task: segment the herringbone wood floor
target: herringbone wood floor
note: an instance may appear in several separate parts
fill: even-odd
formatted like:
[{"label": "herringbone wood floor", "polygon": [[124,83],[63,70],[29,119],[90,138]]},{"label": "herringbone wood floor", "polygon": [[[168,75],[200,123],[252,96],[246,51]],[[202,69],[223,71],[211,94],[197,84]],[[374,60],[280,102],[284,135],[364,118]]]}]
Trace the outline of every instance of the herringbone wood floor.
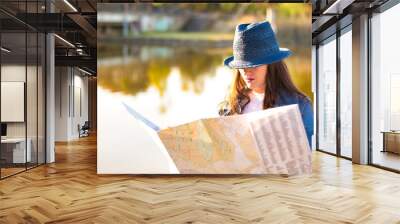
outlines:
[{"label": "herringbone wood floor", "polygon": [[100,176],[96,174],[96,138],[91,137],[66,144],[57,144],[56,151],[57,163],[40,167],[7,179],[0,181],[0,223],[178,223],[375,223],[400,223],[400,175],[375,168],[366,166],[352,165],[350,161],[336,158],[316,151],[313,155],[314,173],[308,177],[252,176],[187,176],[183,177],[171,176],[132,176],[126,175]]}]

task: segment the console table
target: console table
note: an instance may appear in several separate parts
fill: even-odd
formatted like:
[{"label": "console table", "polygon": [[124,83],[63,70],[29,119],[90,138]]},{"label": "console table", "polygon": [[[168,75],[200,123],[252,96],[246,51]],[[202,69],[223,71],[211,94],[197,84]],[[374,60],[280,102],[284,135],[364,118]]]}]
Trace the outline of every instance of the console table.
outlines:
[{"label": "console table", "polygon": [[380,133],[383,133],[383,148],[382,152],[390,152],[398,154],[400,154],[400,131],[384,131]]},{"label": "console table", "polygon": [[8,163],[20,163],[31,162],[31,145],[32,143],[30,138],[27,138],[27,142],[26,153],[25,150],[25,138],[7,138],[5,139],[1,139],[1,159],[5,159],[7,164]]}]

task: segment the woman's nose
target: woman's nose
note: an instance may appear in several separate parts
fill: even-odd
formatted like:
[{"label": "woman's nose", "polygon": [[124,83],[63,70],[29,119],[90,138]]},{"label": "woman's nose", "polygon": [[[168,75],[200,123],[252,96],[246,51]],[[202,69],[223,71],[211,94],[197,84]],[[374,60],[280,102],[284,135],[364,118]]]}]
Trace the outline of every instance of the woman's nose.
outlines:
[{"label": "woman's nose", "polygon": [[252,68],[246,68],[244,71],[245,74],[248,75],[252,75],[254,73],[254,69]]},{"label": "woman's nose", "polygon": [[245,71],[251,73],[257,69],[255,68],[251,67],[249,68],[245,68]]}]

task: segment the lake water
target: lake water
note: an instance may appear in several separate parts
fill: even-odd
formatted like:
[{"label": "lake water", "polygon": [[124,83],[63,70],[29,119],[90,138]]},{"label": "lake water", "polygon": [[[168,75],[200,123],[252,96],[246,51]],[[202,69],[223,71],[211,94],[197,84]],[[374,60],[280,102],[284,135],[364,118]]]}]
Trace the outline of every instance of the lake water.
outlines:
[{"label": "lake water", "polygon": [[[223,66],[223,59],[232,54],[231,49],[210,48],[206,49],[197,49],[186,47],[171,48],[167,47],[116,45],[110,45],[104,46],[100,45],[98,52],[98,101],[103,105],[102,109],[111,111],[115,108],[106,106],[121,102],[128,105],[162,128],[170,126],[174,126],[202,118],[218,116],[218,105],[224,98],[229,88],[233,75],[233,71]],[[298,87],[311,98],[311,69],[310,58],[292,56],[287,62],[293,79]],[[123,115],[113,119],[125,119]],[[125,116],[130,116],[127,111]]]}]

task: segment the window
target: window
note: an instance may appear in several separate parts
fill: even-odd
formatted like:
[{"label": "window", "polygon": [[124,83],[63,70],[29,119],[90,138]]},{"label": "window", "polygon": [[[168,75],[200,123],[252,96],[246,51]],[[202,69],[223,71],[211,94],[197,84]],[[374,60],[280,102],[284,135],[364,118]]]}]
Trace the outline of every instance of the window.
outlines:
[{"label": "window", "polygon": [[397,5],[379,14],[375,14],[371,19],[371,63],[371,97],[370,101],[371,105],[371,127],[372,153],[371,155],[373,164],[393,169],[400,170],[400,105],[399,101],[400,91],[400,64],[398,61],[398,52],[400,52],[400,46],[398,42],[400,38],[400,34],[396,28],[399,20],[400,22],[400,5]]},{"label": "window", "polygon": [[336,153],[336,83],[336,42],[335,37],[330,38],[331,40],[319,46],[318,51],[318,120],[318,149],[324,151],[332,153]]},{"label": "window", "polygon": [[340,37],[340,151],[341,156],[352,158],[352,37],[351,26],[344,30]]},{"label": "window", "polygon": [[[18,173],[45,163],[45,67],[44,69],[46,55],[45,50],[45,35],[34,28],[30,28],[20,21],[0,11],[0,45],[1,49],[0,66],[0,77],[1,103],[0,107],[1,115],[2,138],[0,146],[0,178],[4,178],[11,175]],[[20,15],[24,13],[41,13],[43,1],[27,2],[20,1],[17,10]],[[6,3],[1,2],[0,6],[4,6],[9,4],[16,5],[12,2]]]}]

